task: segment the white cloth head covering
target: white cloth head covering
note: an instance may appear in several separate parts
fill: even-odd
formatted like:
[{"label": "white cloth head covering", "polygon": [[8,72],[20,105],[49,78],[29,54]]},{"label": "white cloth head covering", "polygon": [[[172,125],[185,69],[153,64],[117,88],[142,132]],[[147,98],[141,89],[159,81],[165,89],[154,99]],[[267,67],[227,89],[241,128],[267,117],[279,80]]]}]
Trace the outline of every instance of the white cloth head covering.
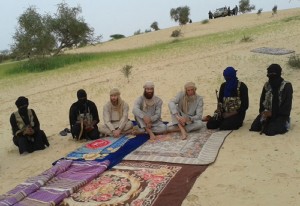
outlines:
[{"label": "white cloth head covering", "polygon": [[146,81],[143,87],[144,88],[154,88],[154,83],[151,81]]},{"label": "white cloth head covering", "polygon": [[115,88],[113,88],[112,90],[111,88],[110,95],[120,95],[120,93],[119,89]]}]

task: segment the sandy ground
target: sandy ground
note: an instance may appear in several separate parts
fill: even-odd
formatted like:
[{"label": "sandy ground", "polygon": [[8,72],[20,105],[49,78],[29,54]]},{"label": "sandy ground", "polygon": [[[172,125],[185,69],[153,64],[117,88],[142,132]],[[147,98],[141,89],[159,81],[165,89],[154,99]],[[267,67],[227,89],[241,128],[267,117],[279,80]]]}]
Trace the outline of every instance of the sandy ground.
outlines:
[{"label": "sandy ground", "polygon": [[[181,54],[170,54],[157,59],[150,58],[142,63],[137,59],[132,62],[134,68],[129,84],[117,68],[92,68],[86,71],[77,69],[73,73],[62,71],[53,71],[46,74],[34,74],[0,81],[0,128],[1,141],[0,150],[0,194],[4,193],[29,177],[36,175],[49,168],[53,162],[84,143],[74,142],[70,135],[63,137],[57,133],[68,126],[68,113],[70,105],[76,100],[76,91],[82,87],[86,90],[89,98],[97,104],[102,122],[102,107],[109,98],[108,93],[112,87],[120,87],[122,99],[128,102],[131,107],[137,96],[141,95],[143,91],[142,86],[145,80],[151,80],[155,82],[155,93],[162,98],[164,102],[162,118],[168,122],[170,118],[166,103],[181,89],[186,81],[194,81],[198,88],[197,92],[204,97],[204,114],[211,114],[216,107],[214,90],[219,88],[222,81],[222,72],[229,64],[237,69],[239,79],[248,85],[250,104],[243,127],[237,131],[232,132],[227,138],[221,149],[217,159],[198,179],[183,204],[197,206],[229,206],[299,205],[300,199],[300,149],[299,129],[298,125],[300,116],[299,99],[300,94],[299,90],[300,82],[299,70],[290,69],[287,65],[288,55],[275,56],[253,53],[249,50],[260,47],[271,47],[295,50],[298,55],[300,51],[300,29],[299,24],[292,27],[285,27],[281,30],[265,35],[255,36],[254,41],[242,44],[238,42],[226,43],[195,52]],[[277,63],[283,66],[283,77],[287,80],[292,82],[294,89],[294,95],[293,108],[291,116],[292,122],[291,129],[287,134],[270,137],[247,131],[257,114],[259,98],[263,84],[266,80],[266,67],[272,63]],[[51,147],[25,156],[20,156],[17,149],[13,144],[9,119],[10,114],[17,109],[14,104],[17,97],[22,95],[27,96],[30,102],[29,107],[35,110],[39,118],[41,126],[49,137]],[[202,24],[198,22],[183,27],[184,38],[237,29],[241,29],[268,22],[272,22],[287,17],[300,14],[300,9],[279,11],[277,16],[272,17],[270,13],[264,13],[259,17],[255,14],[250,14],[216,19],[207,24]],[[171,41],[170,34],[175,28],[162,30],[72,51],[70,52],[91,52],[120,50],[141,47],[161,42]]]}]

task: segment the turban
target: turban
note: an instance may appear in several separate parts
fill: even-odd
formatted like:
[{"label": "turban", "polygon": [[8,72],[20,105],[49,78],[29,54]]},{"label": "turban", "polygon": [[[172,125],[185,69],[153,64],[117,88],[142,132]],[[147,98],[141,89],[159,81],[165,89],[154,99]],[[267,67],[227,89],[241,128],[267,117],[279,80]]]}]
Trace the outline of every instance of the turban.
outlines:
[{"label": "turban", "polygon": [[185,91],[188,87],[194,87],[192,88],[197,89],[197,87],[196,87],[194,82],[187,82],[184,86]]},{"label": "turban", "polygon": [[87,98],[87,94],[85,90],[81,89],[77,91],[77,97],[78,99]]},{"label": "turban", "polygon": [[280,65],[276,64],[271,64],[267,69],[267,76],[268,76],[272,75],[281,76],[282,69]]},{"label": "turban", "polygon": [[154,83],[152,81],[149,81],[145,82],[145,83],[143,87],[144,88],[154,88]]},{"label": "turban", "polygon": [[111,95],[120,95],[120,91],[116,88],[112,88],[114,89],[111,89],[110,94]]},{"label": "turban", "polygon": [[15,103],[15,104],[17,107],[18,108],[22,106],[30,104],[29,103],[28,98],[24,97],[25,96],[22,96],[18,97],[18,98]]},{"label": "turban", "polygon": [[236,77],[236,72],[238,71],[234,69],[234,68],[230,66],[228,67],[224,70],[223,75],[225,77]]}]

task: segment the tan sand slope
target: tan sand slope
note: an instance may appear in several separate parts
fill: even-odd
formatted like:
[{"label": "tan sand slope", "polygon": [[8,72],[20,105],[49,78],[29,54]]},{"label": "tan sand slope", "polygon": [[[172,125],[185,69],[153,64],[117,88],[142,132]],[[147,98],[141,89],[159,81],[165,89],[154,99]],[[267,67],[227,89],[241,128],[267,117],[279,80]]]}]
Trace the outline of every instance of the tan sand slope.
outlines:
[{"label": "tan sand slope", "polygon": [[[219,88],[219,84],[223,81],[222,74],[223,69],[230,65],[238,69],[238,78],[248,84],[250,103],[244,126],[239,130],[232,133],[228,136],[220,152],[216,162],[210,166],[198,179],[183,204],[197,206],[230,206],[299,205],[300,199],[300,149],[299,129],[298,125],[300,116],[299,99],[299,91],[300,81],[299,70],[289,68],[286,63],[288,59],[287,55],[275,56],[253,53],[249,51],[262,46],[291,49],[300,54],[300,30],[299,23],[279,23],[281,29],[253,36],[254,41],[246,43],[240,43],[240,38],[232,42],[224,41],[207,48],[201,48],[182,53],[178,50],[161,56],[140,61],[138,57],[130,62],[134,68],[129,84],[119,70],[127,62],[102,68],[95,66],[86,70],[76,70],[72,73],[60,71],[28,75],[11,79],[4,79],[0,81],[0,97],[1,107],[0,132],[2,142],[0,146],[0,193],[4,193],[29,177],[40,173],[51,166],[51,163],[83,144],[72,140],[71,136],[63,137],[59,136],[58,132],[68,126],[68,111],[70,106],[76,99],[76,91],[81,88],[86,89],[89,98],[98,105],[99,113],[102,119],[102,107],[108,99],[108,91],[115,86],[121,88],[122,98],[128,102],[131,108],[133,103],[137,96],[142,94],[142,86],[145,80],[154,80],[156,88],[154,92],[164,100],[163,111],[163,119],[169,121],[170,119],[167,103],[183,86],[186,81],[194,81],[198,88],[197,92],[204,97],[204,114],[210,114],[216,107],[214,90]],[[257,114],[259,97],[263,83],[267,80],[266,76],[266,67],[272,63],[278,63],[282,65],[284,78],[292,82],[294,89],[294,95],[291,131],[284,135],[280,135],[272,138],[247,131]],[[16,108],[14,104],[17,97],[22,95],[27,96],[30,102],[30,107],[35,109],[43,128],[48,135],[51,146],[43,151],[35,152],[26,156],[20,156],[17,149],[12,142],[9,116]],[[278,15],[272,17],[271,13],[263,13],[259,18],[255,13],[216,19],[207,24],[195,23],[187,25],[183,28],[184,38],[220,32],[230,32],[269,22],[276,22],[284,18],[300,14],[300,9],[278,11]],[[132,37],[72,51],[70,52],[87,52],[110,51],[137,48],[161,42],[172,41],[169,34],[176,28],[171,28]]]}]

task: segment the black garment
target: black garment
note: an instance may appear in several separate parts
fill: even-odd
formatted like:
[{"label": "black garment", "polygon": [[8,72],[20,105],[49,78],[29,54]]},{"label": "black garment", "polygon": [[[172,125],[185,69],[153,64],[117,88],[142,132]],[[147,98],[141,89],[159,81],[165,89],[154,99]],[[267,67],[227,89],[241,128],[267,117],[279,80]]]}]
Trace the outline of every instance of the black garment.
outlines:
[{"label": "black garment", "polygon": [[[263,122],[260,121],[261,117],[261,113],[266,110],[265,109],[263,103],[265,99],[265,93],[267,92],[264,87],[263,87],[260,99],[260,103],[259,114],[253,122],[251,126],[250,131],[258,131],[264,133],[269,136],[273,136],[277,134],[283,134],[287,132],[287,128],[286,125],[290,118],[290,114],[292,106],[293,91],[292,84],[288,82],[289,83],[286,83],[281,93],[281,103],[279,106],[279,100],[273,98],[272,104],[277,103],[277,105],[273,106],[272,107],[272,114],[271,118],[268,118],[267,121]],[[274,97],[277,96],[278,99],[279,97],[280,96],[275,94]],[[278,90],[277,93],[279,93]]]},{"label": "black garment", "polygon": [[[29,152],[29,153],[33,152],[37,150],[41,150],[45,149],[45,146],[50,146],[50,145],[45,134],[43,130],[40,129],[40,124],[38,119],[34,111],[34,110],[31,109],[33,117],[34,126],[32,127],[34,131],[34,133],[32,136],[24,135],[23,136],[22,132],[18,133],[16,132],[20,130],[17,123],[17,120],[14,113],[11,114],[10,118],[10,122],[12,129],[13,137],[13,141],[15,145],[19,147],[19,153],[21,154],[25,152]],[[29,119],[27,111],[26,113],[21,115],[21,117],[23,120],[25,124],[29,125]]]},{"label": "black garment", "polygon": [[[208,129],[215,129],[219,128],[221,130],[236,130],[240,128],[243,124],[244,119],[246,114],[246,110],[247,110],[249,106],[248,89],[245,83],[241,82],[239,90],[240,90],[241,107],[237,110],[238,114],[237,114],[225,119],[216,120],[212,119],[208,121],[206,125]],[[219,96],[218,98],[219,100],[223,105],[224,90],[226,82],[225,82],[221,84]],[[237,90],[233,92],[231,96],[233,97],[237,97],[238,96],[238,92]]]},{"label": "black garment", "polygon": [[94,140],[99,138],[99,133],[97,124],[100,122],[97,108],[95,103],[89,100],[84,101],[83,103],[80,99],[78,101],[72,104],[70,108],[69,115],[69,119],[70,123],[71,131],[73,138],[78,138],[81,130],[81,126],[79,122],[78,121],[78,115],[83,114],[90,113],[92,116],[94,121],[96,122],[93,129],[89,131],[83,130],[82,137],[83,138],[90,139]]}]

